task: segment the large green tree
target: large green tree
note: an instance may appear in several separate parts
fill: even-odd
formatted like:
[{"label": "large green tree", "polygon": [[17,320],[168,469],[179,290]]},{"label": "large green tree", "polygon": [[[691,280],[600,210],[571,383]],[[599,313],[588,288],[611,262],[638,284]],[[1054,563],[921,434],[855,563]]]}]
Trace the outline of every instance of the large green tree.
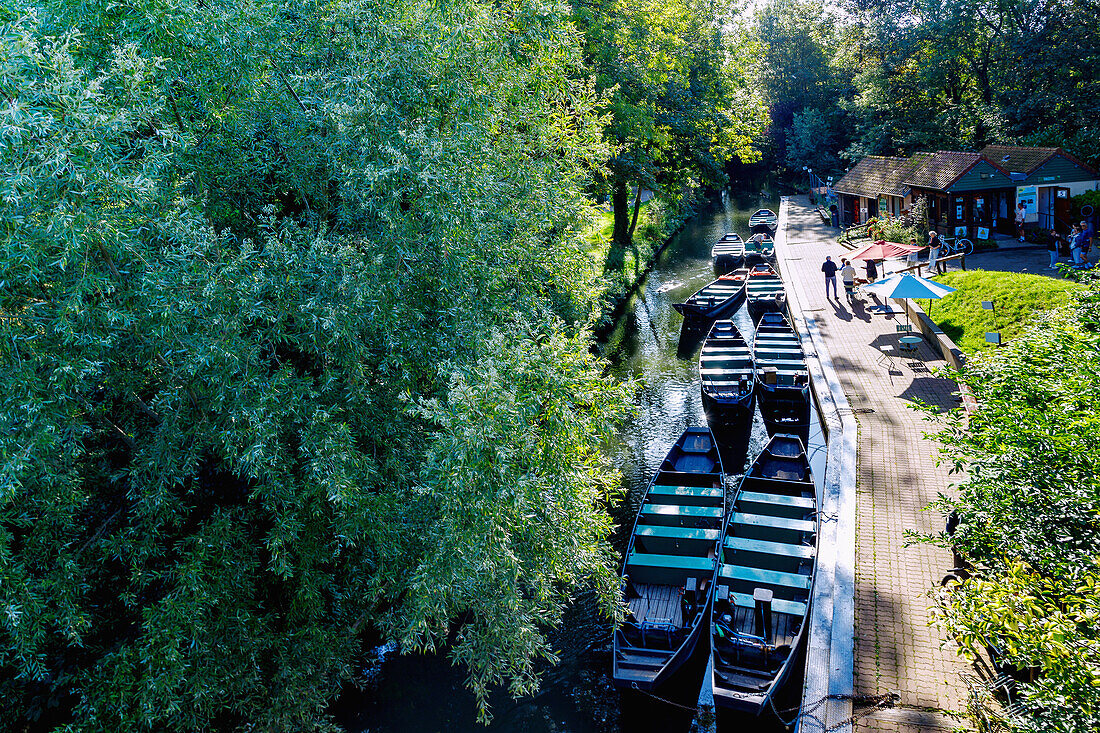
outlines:
[{"label": "large green tree", "polygon": [[149,0],[143,3],[52,3],[0,27],[4,183],[0,204],[0,620],[0,727],[67,726],[66,730],[310,730],[326,726],[325,705],[351,674],[361,643],[381,633],[409,650],[448,648],[482,702],[489,684],[507,684],[516,695],[534,690],[538,660],[554,658],[544,636],[578,586],[595,588],[612,614],[616,587],[604,506],[616,481],[600,450],[624,405],[624,395],[591,356],[588,327],[599,293],[578,233],[588,220],[583,188],[604,156],[595,96],[584,80],[579,38],[563,12],[530,2],[224,3]]},{"label": "large green tree", "polygon": [[[735,14],[732,3],[691,0],[656,2],[650,0],[601,0],[574,3],[574,17],[585,34],[585,48],[596,76],[597,88],[605,97],[610,118],[605,133],[613,154],[607,166],[597,170],[597,177],[610,195],[614,217],[613,239],[618,246],[629,246],[637,223],[642,189],[651,189],[677,207],[690,185],[716,185],[724,181],[724,165],[735,156],[745,162],[756,161],[765,120],[760,101],[750,85],[744,61],[737,53],[728,29]],[[630,204],[631,187],[636,191],[632,210]]]}]

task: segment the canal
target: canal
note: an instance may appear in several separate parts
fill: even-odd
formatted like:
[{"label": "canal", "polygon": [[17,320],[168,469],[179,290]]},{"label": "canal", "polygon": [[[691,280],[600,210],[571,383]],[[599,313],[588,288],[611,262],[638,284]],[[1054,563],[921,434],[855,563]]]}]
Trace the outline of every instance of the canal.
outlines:
[{"label": "canal", "polygon": [[[492,733],[499,731],[529,731],[533,733],[617,733],[621,731],[686,732],[691,730],[695,703],[704,674],[708,644],[703,639],[691,660],[655,696],[616,689],[611,685],[611,635],[608,621],[597,613],[593,598],[581,596],[568,611],[562,628],[551,637],[562,662],[545,670],[541,692],[533,698],[514,700],[502,690],[492,698],[493,721],[488,727],[477,724],[473,697],[464,686],[464,669],[452,667],[444,656],[403,656],[388,648],[380,648],[368,671],[368,684],[364,690],[344,693],[337,708],[338,721],[351,733],[403,733],[407,732]],[[748,216],[759,207],[778,209],[778,199],[767,194],[729,193],[693,218],[670,242],[608,339],[604,350],[618,376],[637,381],[636,413],[621,432],[621,465],[627,497],[614,512],[620,528],[613,540],[617,549],[624,553],[636,509],[656,467],[686,426],[706,425],[697,372],[699,337],[681,337],[681,317],[670,305],[681,301],[714,278],[710,254],[711,245],[726,232],[748,233]],[[768,439],[758,412],[749,436],[718,436],[727,444],[722,453],[727,474],[742,472],[746,454],[753,457]],[[776,719],[723,717],[721,730],[782,731],[783,727]],[[776,704],[785,718],[794,718],[801,686],[800,677],[789,682],[786,696]],[[732,319],[750,342],[753,323],[743,307]],[[815,430],[810,444],[821,443],[820,432]]]}]

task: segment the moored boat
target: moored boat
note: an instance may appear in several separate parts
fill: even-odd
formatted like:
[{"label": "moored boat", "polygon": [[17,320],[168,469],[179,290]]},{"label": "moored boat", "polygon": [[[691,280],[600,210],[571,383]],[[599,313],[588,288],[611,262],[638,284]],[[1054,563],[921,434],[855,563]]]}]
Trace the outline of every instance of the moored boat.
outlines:
[{"label": "moored boat", "polygon": [[626,620],[615,632],[613,642],[613,682],[619,686],[651,691],[667,679],[688,659],[707,624],[709,602],[717,568],[716,550],[726,510],[721,458],[713,435],[708,428],[695,427],[685,430],[665,458],[645,493],[634,526],[623,567],[622,593],[628,610]]},{"label": "moored boat", "polygon": [[774,435],[743,478],[724,529],[710,618],[712,691],[716,706],[760,714],[787,680],[807,627],[817,553],[818,527],[816,492],[807,455],[800,439],[793,435]]},{"label": "moored boat", "polygon": [[774,236],[777,228],[778,218],[776,214],[769,209],[759,209],[750,216],[749,221],[750,231],[754,233],[759,232],[770,234]]},{"label": "moored boat", "polygon": [[714,323],[701,350],[699,366],[703,408],[712,427],[735,425],[747,427],[751,420],[755,407],[754,370],[751,350],[732,321],[720,320]]},{"label": "moored boat", "polygon": [[756,233],[743,243],[744,254],[743,259],[746,266],[771,261],[774,257],[774,241],[770,235],[762,233]]},{"label": "moored boat", "polygon": [[721,276],[692,295],[683,303],[674,303],[673,307],[686,318],[690,317],[710,319],[718,318],[736,309],[743,302],[745,295],[745,283],[747,271],[737,270]]},{"label": "moored boat", "polygon": [[777,313],[765,313],[757,326],[753,347],[753,355],[760,410],[769,434],[790,433],[807,436],[810,418],[809,399],[809,379],[805,356],[797,335],[784,317]]},{"label": "moored boat", "polygon": [[765,313],[783,313],[786,309],[786,294],[782,280],[772,267],[768,265],[756,265],[748,273],[746,284],[746,303],[752,320],[757,323]]},{"label": "moored boat", "polygon": [[744,243],[741,237],[735,233],[728,233],[712,247],[711,255],[716,273],[723,274],[741,266],[744,260]]}]

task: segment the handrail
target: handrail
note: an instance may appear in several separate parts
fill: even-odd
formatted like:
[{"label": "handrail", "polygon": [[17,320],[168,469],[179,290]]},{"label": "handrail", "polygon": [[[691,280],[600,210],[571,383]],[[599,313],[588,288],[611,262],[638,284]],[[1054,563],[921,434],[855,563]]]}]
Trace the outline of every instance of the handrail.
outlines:
[{"label": "handrail", "polygon": [[[961,269],[966,271],[965,260],[966,254],[960,253],[937,258],[935,262],[947,262],[953,260],[960,260]],[[898,274],[917,270],[917,275],[920,276],[920,269],[929,266],[927,262],[919,263],[900,270],[895,270],[890,274]]]}]

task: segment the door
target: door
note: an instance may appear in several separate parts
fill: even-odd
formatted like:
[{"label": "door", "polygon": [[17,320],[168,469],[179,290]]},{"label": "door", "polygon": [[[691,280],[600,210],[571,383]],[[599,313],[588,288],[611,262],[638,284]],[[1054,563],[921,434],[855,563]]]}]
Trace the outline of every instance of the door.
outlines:
[{"label": "door", "polygon": [[1069,221],[1070,215],[1070,189],[1062,187],[1058,187],[1054,189],[1054,203],[1053,210],[1056,221],[1053,226],[1060,232],[1064,233],[1068,232],[1072,223]]}]

